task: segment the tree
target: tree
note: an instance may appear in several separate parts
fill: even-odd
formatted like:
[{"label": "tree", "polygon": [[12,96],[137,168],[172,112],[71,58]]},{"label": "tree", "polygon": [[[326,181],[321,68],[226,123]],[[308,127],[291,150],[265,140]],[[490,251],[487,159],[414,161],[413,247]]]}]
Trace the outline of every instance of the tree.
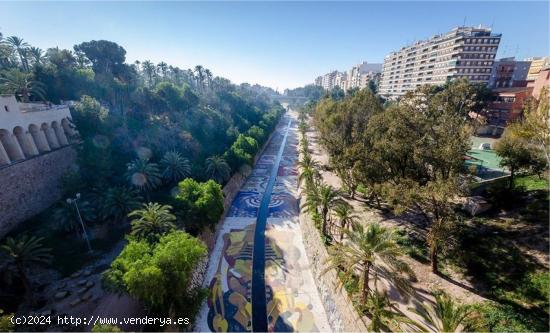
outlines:
[{"label": "tree", "polygon": [[41,65],[44,61],[44,53],[41,48],[35,47],[30,47],[28,50],[28,54],[32,57],[33,63],[34,66],[39,65]]},{"label": "tree", "polygon": [[129,213],[137,209],[141,206],[142,197],[136,191],[123,186],[118,186],[116,187],[112,187],[107,190],[102,201],[101,212],[104,219],[110,219],[116,221],[121,220],[121,222],[125,222]]},{"label": "tree", "polygon": [[495,148],[496,153],[501,157],[501,166],[507,167],[510,172],[509,190],[511,190],[514,185],[514,178],[517,172],[522,170],[539,169],[539,166],[544,164],[538,150],[538,147],[529,146],[525,140],[512,134],[507,129],[501,139],[496,143]]},{"label": "tree", "polygon": [[334,212],[336,216],[340,223],[340,242],[342,242],[344,234],[344,230],[350,225],[354,222],[357,217],[353,213],[353,208],[349,203],[343,202],[334,207]]},{"label": "tree", "polygon": [[167,233],[176,228],[175,224],[176,216],[170,212],[172,207],[168,205],[163,205],[156,203],[149,203],[147,204],[143,204],[143,208],[131,212],[127,215],[132,219],[131,226],[132,224],[132,230],[131,234],[135,236],[140,240],[146,240],[149,242],[156,242],[162,235]]},{"label": "tree", "polygon": [[123,48],[114,42],[103,40],[95,41],[97,40],[92,40],[92,41],[79,44],[74,46],[75,51],[84,53],[91,62],[95,73],[108,74],[118,74],[124,64],[126,52]]},{"label": "tree", "polygon": [[56,227],[66,232],[74,232],[77,237],[82,231],[79,218],[82,218],[86,222],[93,222],[97,217],[93,206],[86,200],[79,200],[78,205],[80,217],[79,217],[74,205],[65,201],[60,201],[56,208],[53,211],[51,217],[54,222]]},{"label": "tree", "polygon": [[97,333],[110,332],[123,332],[119,327],[115,325],[103,324],[95,324],[92,328],[91,332]]},{"label": "tree", "polygon": [[342,284],[350,282],[355,278],[355,274],[361,274],[361,302],[365,303],[371,288],[369,284],[370,277],[374,276],[376,290],[376,282],[379,276],[386,279],[395,285],[398,289],[407,293],[410,292],[410,284],[404,273],[410,277],[414,276],[413,272],[407,264],[399,258],[404,254],[402,248],[398,245],[396,235],[392,229],[383,227],[376,223],[369,223],[366,227],[355,221],[352,225],[352,230],[343,230],[348,238],[349,242],[337,243],[329,249],[330,256],[325,264],[325,273],[332,269],[342,270],[343,274],[340,280]]},{"label": "tree", "polygon": [[179,152],[175,151],[166,152],[160,162],[160,166],[164,169],[162,175],[165,180],[172,182],[177,182],[190,175],[191,171],[191,166],[188,159],[184,158]]},{"label": "tree", "polygon": [[197,82],[197,87],[198,87],[202,90],[204,87],[205,78],[205,74],[204,67],[200,65],[196,65],[194,71],[195,71],[195,75]]},{"label": "tree", "polygon": [[342,202],[339,191],[334,188],[330,185],[324,184],[320,184],[318,188],[317,194],[318,206],[319,206],[323,224],[322,225],[322,234],[328,237],[328,232],[327,228],[329,220],[329,212],[339,204]]},{"label": "tree", "polygon": [[386,292],[381,292],[375,290],[368,292],[367,301],[363,306],[369,314],[370,319],[370,323],[368,327],[369,331],[376,332],[392,332],[403,331],[400,328],[400,324],[413,322],[405,316],[398,310],[396,306],[389,298]]},{"label": "tree", "polygon": [[231,169],[227,162],[222,156],[217,155],[207,158],[205,163],[206,165],[206,173],[209,178],[214,180],[220,184],[223,184],[230,177]]},{"label": "tree", "polygon": [[21,280],[26,294],[26,300],[29,301],[32,299],[32,286],[27,273],[28,267],[35,265],[43,265],[48,264],[52,261],[51,249],[43,247],[42,243],[43,239],[35,236],[21,235],[16,238],[8,237],[5,242],[0,248],[2,250],[8,255],[8,261],[7,263],[15,273]]},{"label": "tree", "polygon": [[24,41],[23,39],[16,36],[10,36],[5,39],[6,43],[14,48],[17,52],[18,53],[22,68],[26,71],[28,72],[29,68],[26,56],[26,52],[28,47],[29,47],[29,44]]},{"label": "tree", "polygon": [[179,183],[175,204],[176,212],[180,220],[184,222],[186,230],[193,234],[197,234],[207,226],[213,230],[223,213],[224,208],[223,203],[223,193],[220,185],[212,180],[206,182],[200,183],[191,178],[188,178]]},{"label": "tree", "polygon": [[424,303],[420,303],[420,309],[414,308],[410,308],[409,310],[419,315],[429,326],[426,326],[419,322],[414,324],[423,332],[427,332],[435,330],[435,332],[462,332],[475,331],[471,321],[473,312],[470,307],[457,303],[449,296],[443,292],[438,292],[435,296],[436,302],[434,306],[430,306]]},{"label": "tree", "polygon": [[127,171],[126,176],[129,181],[131,186],[137,187],[140,191],[147,192],[156,189],[161,183],[161,175],[159,167],[156,163],[150,163],[148,159],[144,159],[138,158],[132,162],[127,164]]},{"label": "tree", "polygon": [[524,139],[529,143],[537,147],[543,152],[546,159],[547,166],[550,166],[550,99],[548,87],[542,88],[542,90],[538,101],[531,99],[525,105],[523,112],[523,116],[519,121],[512,124],[506,129],[510,136]]},{"label": "tree", "polygon": [[149,60],[145,60],[142,64],[143,71],[144,71],[147,76],[149,82],[149,86],[152,86],[154,83],[154,78],[156,74],[156,68],[154,64],[150,61]]},{"label": "tree", "polygon": [[22,102],[29,103],[31,96],[43,100],[47,99],[43,83],[33,80],[32,74],[22,72],[17,69],[10,69],[12,70],[5,71],[0,78],[0,89],[3,93],[10,94],[15,94]]},{"label": "tree", "polygon": [[158,242],[153,244],[142,241],[130,240],[118,257],[112,263],[110,269],[104,273],[104,280],[111,289],[128,292],[130,295],[143,302],[150,308],[157,313],[168,316],[182,316],[189,308],[201,303],[199,298],[200,290],[191,284],[193,273],[199,263],[205,259],[207,254],[206,246],[199,240],[182,231],[174,231],[161,237]]}]

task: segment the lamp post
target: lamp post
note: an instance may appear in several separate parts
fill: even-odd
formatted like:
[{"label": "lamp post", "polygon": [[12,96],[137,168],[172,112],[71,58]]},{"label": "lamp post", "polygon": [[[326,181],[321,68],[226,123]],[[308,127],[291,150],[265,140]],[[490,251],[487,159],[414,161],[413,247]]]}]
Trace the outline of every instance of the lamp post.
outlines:
[{"label": "lamp post", "polygon": [[76,198],[69,198],[65,201],[69,204],[74,204],[77,214],[80,223],[82,228],[84,238],[85,238],[87,245],[89,254],[90,253],[92,253],[92,250],[88,235],[84,224],[78,207],[77,200],[81,197],[80,193],[77,193],[75,197]]}]

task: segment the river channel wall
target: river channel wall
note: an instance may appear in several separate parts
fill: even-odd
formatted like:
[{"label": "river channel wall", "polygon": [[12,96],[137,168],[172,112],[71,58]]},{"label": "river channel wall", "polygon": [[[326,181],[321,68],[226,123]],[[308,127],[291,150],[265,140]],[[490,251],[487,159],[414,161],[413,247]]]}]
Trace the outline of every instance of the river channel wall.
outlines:
[{"label": "river channel wall", "polygon": [[[326,263],[329,257],[329,254],[319,232],[305,207],[302,207],[300,215],[300,227],[303,239],[305,251],[310,263],[314,279],[330,325],[333,332],[368,332],[367,327],[365,322],[355,308],[345,288],[341,287],[337,273],[334,269],[323,272]],[[306,201],[304,188],[300,185],[300,202]],[[300,139],[300,152],[302,143]]]}]

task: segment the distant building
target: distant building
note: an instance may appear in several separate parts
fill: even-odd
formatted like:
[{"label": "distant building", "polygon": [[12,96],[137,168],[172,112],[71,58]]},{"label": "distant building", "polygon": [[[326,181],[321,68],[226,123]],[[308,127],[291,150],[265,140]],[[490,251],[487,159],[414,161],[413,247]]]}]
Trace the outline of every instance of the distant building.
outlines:
[{"label": "distant building", "polygon": [[336,76],[338,72],[337,71],[333,71],[331,72],[326,74],[322,76],[322,81],[321,86],[326,90],[330,90],[334,87],[335,81]]},{"label": "distant building", "polygon": [[321,86],[326,90],[330,90],[337,86],[346,91],[352,88],[357,88],[361,89],[367,87],[370,80],[379,78],[382,68],[382,64],[375,63],[371,64],[365,61],[362,63],[354,66],[349,70],[345,72],[333,71],[322,76],[317,77],[314,81],[315,85]]},{"label": "distant building", "polygon": [[494,62],[493,67],[488,85],[491,88],[505,88],[526,86],[528,73],[531,66],[531,61],[518,61],[513,57],[509,58],[504,58]]},{"label": "distant building", "polygon": [[543,68],[547,68],[550,64],[550,56],[545,56],[547,57],[535,57],[526,59],[526,61],[530,61],[531,63],[527,77],[527,81],[535,81],[539,73]]},{"label": "distant building", "polygon": [[550,66],[540,70],[535,80],[533,81],[528,81],[528,83],[527,87],[529,87],[533,89],[532,94],[533,97],[538,99],[543,88],[549,89],[550,91]]},{"label": "distant building", "polygon": [[[489,103],[486,116],[479,116],[484,118],[484,125],[477,129],[476,133],[480,135],[485,135],[500,136],[503,132],[505,127],[511,122],[517,119],[521,116],[526,99],[532,96],[533,87],[513,87],[511,88],[501,88],[493,90],[493,101]],[[477,118],[478,115],[469,115],[473,118]]]},{"label": "distant building", "polygon": [[55,105],[35,103],[18,103],[13,95],[0,95],[0,167],[4,166],[68,145],[72,136],[76,133],[70,124],[71,116],[68,106],[64,105]]},{"label": "distant building", "polygon": [[494,61],[502,35],[492,33],[490,28],[480,27],[458,27],[445,34],[438,35],[426,40],[419,41],[414,44],[406,46],[397,51],[391,53],[385,57],[379,93],[388,98],[397,98],[422,85],[441,85],[452,79],[464,77],[473,82],[487,84],[490,78]]}]

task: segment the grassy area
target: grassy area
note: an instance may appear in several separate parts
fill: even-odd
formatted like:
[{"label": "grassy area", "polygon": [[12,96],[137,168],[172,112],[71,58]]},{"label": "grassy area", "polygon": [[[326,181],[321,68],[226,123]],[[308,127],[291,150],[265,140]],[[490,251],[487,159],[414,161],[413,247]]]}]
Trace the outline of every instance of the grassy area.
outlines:
[{"label": "grassy area", "polygon": [[514,183],[515,187],[522,188],[527,191],[549,190],[550,184],[547,178],[543,176],[539,177],[538,175],[528,175],[526,176],[520,176],[515,178]]}]

